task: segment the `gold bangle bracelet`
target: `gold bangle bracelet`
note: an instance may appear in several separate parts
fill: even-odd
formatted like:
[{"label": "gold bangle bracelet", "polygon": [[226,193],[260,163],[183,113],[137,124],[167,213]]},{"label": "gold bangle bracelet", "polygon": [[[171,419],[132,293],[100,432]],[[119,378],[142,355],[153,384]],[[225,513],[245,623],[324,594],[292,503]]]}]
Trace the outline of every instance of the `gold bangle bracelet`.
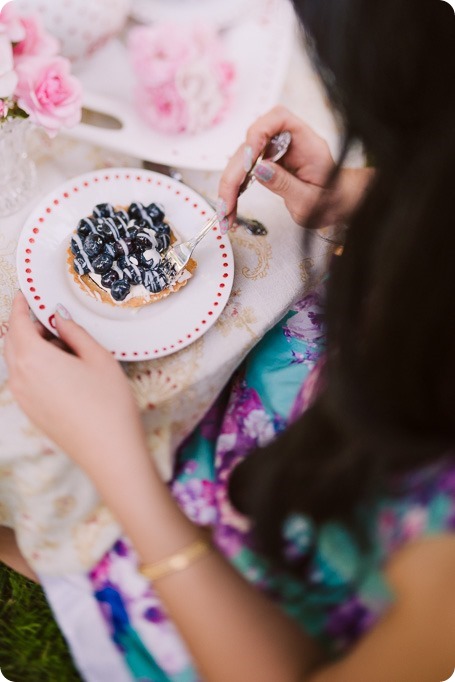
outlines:
[{"label": "gold bangle bracelet", "polygon": [[181,571],[185,569],[197,560],[212,551],[212,546],[207,540],[198,539],[182,550],[160,561],[149,564],[142,564],[139,569],[141,574],[151,581],[155,581],[160,578],[173,573]]}]

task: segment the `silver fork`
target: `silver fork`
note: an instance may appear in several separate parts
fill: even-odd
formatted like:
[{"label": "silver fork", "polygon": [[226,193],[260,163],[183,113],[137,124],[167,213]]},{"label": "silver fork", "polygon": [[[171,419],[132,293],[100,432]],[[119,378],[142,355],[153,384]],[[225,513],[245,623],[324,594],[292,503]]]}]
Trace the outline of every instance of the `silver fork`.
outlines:
[{"label": "silver fork", "polygon": [[[163,261],[163,265],[168,278],[169,286],[173,283],[188,263],[194,250],[199,243],[213,227],[218,221],[218,216],[215,214],[204,226],[199,233],[187,241],[173,246],[165,255]],[[246,176],[239,189],[239,197],[255,180],[254,171],[256,166],[260,161],[265,160],[275,162],[282,158],[286,152],[291,142],[291,134],[287,131],[283,131],[272,138],[261,153],[253,166]]]},{"label": "silver fork", "polygon": [[[242,227],[250,234],[254,236],[265,236],[268,232],[267,228],[259,220],[248,218],[238,213],[236,214],[236,224]],[[179,171],[169,167],[167,171],[171,177],[179,182],[184,183],[183,174]],[[209,197],[203,195],[205,199],[212,209],[216,210],[216,202]],[[188,188],[188,183],[185,183]]]}]

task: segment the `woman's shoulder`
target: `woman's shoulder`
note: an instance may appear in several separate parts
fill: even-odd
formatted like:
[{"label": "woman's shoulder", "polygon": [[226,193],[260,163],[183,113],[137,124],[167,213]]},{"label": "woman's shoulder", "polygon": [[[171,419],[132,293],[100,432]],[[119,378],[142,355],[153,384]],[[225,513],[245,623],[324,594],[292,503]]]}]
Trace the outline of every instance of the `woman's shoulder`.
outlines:
[{"label": "woman's shoulder", "polygon": [[[317,530],[308,519],[296,515],[286,524],[285,535],[289,556],[299,558],[308,553],[309,561],[305,582],[302,621],[333,657],[347,651],[378,623],[381,619],[402,597],[402,586],[409,572],[415,571],[415,567],[432,566],[429,572],[437,575],[446,554],[452,557],[455,569],[455,458],[447,457],[436,463],[395,478],[389,488],[372,504],[366,504],[359,509],[359,518],[367,531],[369,541],[364,548],[348,525],[340,522],[326,523]],[[425,591],[430,595],[436,595],[428,575]],[[446,589],[446,585],[440,576],[439,584]]]}]

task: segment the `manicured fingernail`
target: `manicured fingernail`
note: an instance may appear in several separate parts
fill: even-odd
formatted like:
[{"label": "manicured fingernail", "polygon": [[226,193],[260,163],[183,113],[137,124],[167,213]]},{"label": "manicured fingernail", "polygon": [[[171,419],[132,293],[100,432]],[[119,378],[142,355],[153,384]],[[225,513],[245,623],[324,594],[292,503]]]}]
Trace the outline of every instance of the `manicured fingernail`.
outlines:
[{"label": "manicured fingernail", "polygon": [[253,151],[251,146],[247,145],[244,150],[244,169],[247,173],[248,172],[250,171],[253,164]]},{"label": "manicured fingernail", "polygon": [[62,318],[66,320],[71,320],[72,318],[69,312],[62,304],[58,303],[56,307],[56,311],[58,315]]},{"label": "manicured fingernail", "polygon": [[258,179],[264,182],[268,182],[272,179],[274,175],[274,171],[272,167],[264,162],[259,162],[255,167],[253,173]]},{"label": "manicured fingernail", "polygon": [[229,228],[229,222],[227,218],[224,218],[224,219],[220,221],[220,233],[224,235],[225,234],[228,232]]},{"label": "manicured fingernail", "polygon": [[222,198],[218,198],[216,208],[216,210],[219,221],[221,221],[225,218],[227,211],[227,207],[226,203]]}]

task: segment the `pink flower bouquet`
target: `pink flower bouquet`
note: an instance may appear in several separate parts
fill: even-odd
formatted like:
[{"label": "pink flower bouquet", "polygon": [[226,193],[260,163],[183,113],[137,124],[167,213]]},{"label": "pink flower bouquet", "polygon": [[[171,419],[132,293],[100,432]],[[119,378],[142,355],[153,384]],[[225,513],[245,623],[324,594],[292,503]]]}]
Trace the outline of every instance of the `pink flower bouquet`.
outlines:
[{"label": "pink flower bouquet", "polygon": [[165,133],[197,133],[219,122],[227,111],[231,102],[235,71],[232,63],[223,58],[221,42],[215,29],[208,25],[193,25],[173,23],[162,23],[147,27],[138,27],[130,31],[128,44],[132,63],[137,79],[136,98],[139,113],[150,126]]},{"label": "pink flower bouquet", "polygon": [[29,118],[32,122],[45,129],[49,135],[53,136],[63,127],[72,127],[80,121],[82,101],[82,88],[78,80],[70,74],[70,66],[68,60],[57,55],[59,43],[45,31],[38,17],[19,15],[12,2],[8,2],[0,12],[0,121],[14,117]]}]

